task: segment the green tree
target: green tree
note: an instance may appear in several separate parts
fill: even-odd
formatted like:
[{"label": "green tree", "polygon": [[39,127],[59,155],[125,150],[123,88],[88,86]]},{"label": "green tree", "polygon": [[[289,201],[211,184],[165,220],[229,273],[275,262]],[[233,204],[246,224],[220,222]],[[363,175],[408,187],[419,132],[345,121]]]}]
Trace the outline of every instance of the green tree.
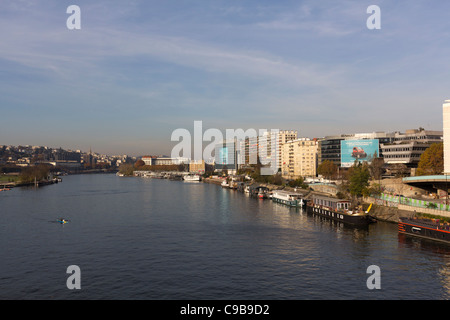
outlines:
[{"label": "green tree", "polygon": [[417,175],[437,175],[442,173],[444,168],[443,161],[444,163],[443,154],[443,142],[439,143],[434,143],[428,148],[425,151],[421,156],[419,162],[417,171]]},{"label": "green tree", "polygon": [[351,195],[358,198],[366,194],[368,189],[370,176],[369,166],[368,166],[367,162],[362,163],[358,162],[358,163],[354,162],[356,163],[350,168],[349,173],[349,190]]},{"label": "green tree", "polygon": [[299,187],[304,189],[308,189],[309,186],[305,183],[303,177],[300,177],[295,180],[292,180],[288,182],[288,185],[291,187]]}]

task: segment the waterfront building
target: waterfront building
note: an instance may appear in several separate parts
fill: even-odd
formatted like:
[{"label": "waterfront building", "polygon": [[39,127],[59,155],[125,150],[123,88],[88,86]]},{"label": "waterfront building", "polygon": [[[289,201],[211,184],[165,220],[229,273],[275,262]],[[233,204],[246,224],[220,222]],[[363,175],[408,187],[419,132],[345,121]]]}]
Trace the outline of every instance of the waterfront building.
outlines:
[{"label": "waterfront building", "polygon": [[282,130],[278,132],[277,137],[278,141],[277,148],[276,153],[277,151],[277,166],[279,170],[281,170],[282,160],[282,146],[289,141],[297,140],[298,136],[298,131],[296,130]]},{"label": "waterfront building", "polygon": [[380,144],[380,150],[385,163],[390,164],[403,164],[410,168],[416,168],[424,151],[434,143],[438,143],[442,142],[443,136],[443,131],[436,131],[426,130],[422,128],[416,129],[406,130],[405,133],[395,132],[390,142]]},{"label": "waterfront building", "polygon": [[238,160],[240,156],[239,150],[237,147],[237,143],[236,139],[231,140],[225,140],[220,143],[215,145],[215,171],[226,171],[229,173],[236,173],[238,168]]},{"label": "waterfront building", "polygon": [[246,138],[243,140],[238,140],[237,145],[239,157],[238,158],[238,164],[239,168],[248,167],[257,164],[258,156],[258,136],[251,136]]},{"label": "waterfront building", "polygon": [[73,169],[77,169],[82,167],[82,166],[81,162],[69,160],[57,160],[53,161],[43,162],[46,163],[53,165],[51,166],[66,168]]},{"label": "waterfront building", "polygon": [[56,161],[74,161],[81,162],[81,155],[79,152],[75,152],[68,150],[64,150],[61,148],[53,150],[52,155],[53,160]]},{"label": "waterfront building", "polygon": [[450,100],[446,100],[444,104],[443,105],[443,132],[444,152],[444,174],[446,175],[450,173]]},{"label": "waterfront building", "polygon": [[149,165],[149,166],[153,165],[154,161],[157,157],[158,156],[143,156],[141,159],[144,161],[145,165]]},{"label": "waterfront building", "polygon": [[[376,139],[380,144],[382,143],[391,142],[394,133],[376,132],[370,133],[362,133],[344,134],[331,136],[327,136],[319,140],[318,145],[318,164],[320,164],[327,160],[331,161],[337,165],[337,166],[341,166],[342,155],[341,148],[342,141],[347,140],[371,140]],[[383,155],[380,149],[377,155],[380,157]]]},{"label": "waterfront building", "polygon": [[180,157],[173,158],[169,157],[159,157],[154,159],[153,165],[173,165],[188,164],[190,160],[191,159]]},{"label": "waterfront building", "polygon": [[97,160],[92,152],[91,147],[90,150],[88,154],[84,154],[82,158],[84,166],[86,167],[95,168],[95,167]]},{"label": "waterfront building", "polygon": [[281,168],[282,177],[286,179],[290,179],[294,180],[301,177],[315,177],[317,168],[318,141],[315,139],[311,140],[307,138],[302,138],[286,142],[281,147],[282,151]]},{"label": "waterfront building", "polygon": [[416,167],[422,154],[432,143],[441,142],[443,137],[443,131],[424,130],[423,128],[407,130],[403,133],[398,131],[389,133],[383,132],[344,134],[333,136],[327,136],[319,140],[318,155],[318,163],[321,164],[326,160],[330,160],[340,167],[348,166],[349,162],[341,163],[344,156],[343,152],[348,153],[348,150],[343,150],[341,146],[349,144],[344,142],[350,140],[356,141],[369,140],[378,140],[378,150],[371,148],[369,153],[366,152],[368,157],[373,157],[374,149],[379,157],[383,158],[385,163],[390,164],[404,164],[408,167],[412,168]]},{"label": "waterfront building", "polygon": [[189,163],[189,172],[194,173],[198,173],[202,174],[205,173],[206,167],[205,161],[204,160],[200,160],[196,161],[197,160],[191,160]]},{"label": "waterfront building", "polygon": [[274,131],[270,130],[265,132],[257,137],[251,137],[245,140],[245,147],[243,153],[243,164],[255,164],[257,158],[259,158],[260,163],[264,165],[272,164],[271,166],[277,171],[281,171],[282,155],[282,146],[287,142],[297,139],[298,135],[297,130],[284,130]]},{"label": "waterfront building", "polygon": [[185,164],[189,164],[190,160],[191,159],[179,157],[174,158],[168,157],[161,156],[163,157],[153,156],[143,156],[141,159],[144,161],[145,165],[174,165]]}]

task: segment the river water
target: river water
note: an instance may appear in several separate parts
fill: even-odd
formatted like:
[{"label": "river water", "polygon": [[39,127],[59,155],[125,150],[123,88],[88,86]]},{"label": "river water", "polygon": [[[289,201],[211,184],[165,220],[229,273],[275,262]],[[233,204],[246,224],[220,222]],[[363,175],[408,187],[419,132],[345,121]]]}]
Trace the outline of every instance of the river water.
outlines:
[{"label": "river water", "polygon": [[[220,299],[247,300],[400,299],[423,299],[444,300],[450,297],[450,246],[399,235],[395,224],[379,222],[364,229],[351,228],[266,200],[254,199],[236,191],[228,190],[212,184],[140,178],[129,178],[106,175],[77,175],[64,177],[62,183],[38,188],[18,188],[0,193],[0,299],[106,299],[185,300]],[[65,282],[71,275],[66,269],[74,264],[79,267],[81,289],[69,290]],[[370,265],[379,266],[381,289],[369,289],[366,282],[371,275],[367,270]],[[61,217],[69,219],[69,223],[63,225],[54,222]]]}]

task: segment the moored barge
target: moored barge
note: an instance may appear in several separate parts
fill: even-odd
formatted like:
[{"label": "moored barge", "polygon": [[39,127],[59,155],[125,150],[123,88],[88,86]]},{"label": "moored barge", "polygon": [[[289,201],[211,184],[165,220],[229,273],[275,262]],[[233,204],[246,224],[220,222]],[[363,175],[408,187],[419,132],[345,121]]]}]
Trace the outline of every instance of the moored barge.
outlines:
[{"label": "moored barge", "polygon": [[315,215],[321,216],[329,219],[345,223],[350,225],[361,226],[365,226],[371,223],[376,222],[367,212],[363,211],[358,211],[350,210],[351,202],[347,200],[340,199],[322,196],[313,195],[311,201],[307,203],[307,211]]},{"label": "moored barge", "polygon": [[307,204],[307,200],[303,199],[303,198],[302,194],[280,190],[274,190],[272,194],[272,201],[293,207],[303,207]]},{"label": "moored barge", "polygon": [[269,194],[269,190],[267,187],[258,185],[252,186],[254,185],[251,185],[249,190],[250,196],[255,197],[262,199],[267,199]]},{"label": "moored barge", "polygon": [[398,228],[399,233],[423,238],[433,240],[450,243],[450,224],[442,221],[438,219],[432,219],[413,217],[414,218],[403,217],[399,217]]}]

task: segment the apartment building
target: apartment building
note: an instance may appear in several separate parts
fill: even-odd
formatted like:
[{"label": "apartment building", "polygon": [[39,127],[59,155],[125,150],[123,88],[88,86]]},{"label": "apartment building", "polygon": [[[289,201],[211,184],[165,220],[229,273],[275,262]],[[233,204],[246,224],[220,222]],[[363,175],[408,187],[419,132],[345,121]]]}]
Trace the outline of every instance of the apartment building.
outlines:
[{"label": "apartment building", "polygon": [[317,168],[318,142],[316,139],[311,140],[306,138],[302,138],[286,142],[281,146],[281,168],[282,178],[295,180],[300,177],[315,177]]},{"label": "apartment building", "polygon": [[189,172],[198,173],[205,173],[206,167],[205,161],[204,160],[200,160],[194,161],[196,160],[191,160],[189,163]]},{"label": "apartment building", "polygon": [[282,145],[288,141],[297,139],[298,132],[295,130],[281,130],[279,131],[267,131],[260,135],[259,136],[249,137],[242,141],[238,141],[239,143],[238,149],[240,150],[239,155],[239,164],[242,166],[257,164],[258,159],[263,166],[265,165],[274,164],[277,171],[281,170]]}]

